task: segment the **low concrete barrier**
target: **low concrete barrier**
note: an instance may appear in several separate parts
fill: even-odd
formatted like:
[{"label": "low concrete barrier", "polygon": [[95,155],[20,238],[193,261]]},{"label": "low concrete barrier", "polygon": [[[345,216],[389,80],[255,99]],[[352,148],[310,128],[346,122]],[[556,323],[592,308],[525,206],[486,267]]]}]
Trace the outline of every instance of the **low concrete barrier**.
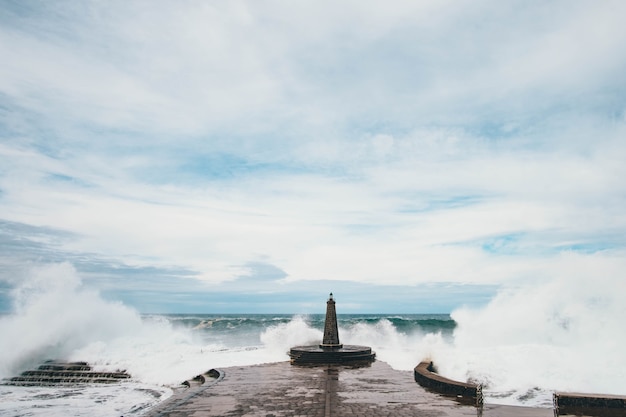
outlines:
[{"label": "low concrete barrier", "polygon": [[600,394],[572,393],[555,392],[553,396],[554,410],[555,416],[566,415],[588,415],[602,417],[607,417],[622,416],[626,415],[626,396],[619,396]]},{"label": "low concrete barrier", "polygon": [[171,397],[160,404],[148,414],[152,417],[168,417],[174,415],[180,416],[189,415],[182,412],[173,413],[184,404],[196,397],[201,396],[206,389],[223,380],[226,374],[221,370],[216,369],[212,369],[202,374],[198,375],[190,380],[184,381],[181,385],[186,387],[185,390]]},{"label": "low concrete barrier", "polygon": [[482,386],[479,384],[455,381],[444,377],[436,373],[433,363],[424,361],[417,365],[414,370],[414,377],[416,382],[422,386],[444,395],[457,397],[458,400],[464,403],[471,403],[481,407],[483,402]]},{"label": "low concrete barrier", "polygon": [[180,384],[189,388],[203,385],[208,382],[213,382],[213,380],[217,379],[223,376],[221,372],[215,369],[211,369],[203,374],[200,374],[191,379],[185,381]]}]

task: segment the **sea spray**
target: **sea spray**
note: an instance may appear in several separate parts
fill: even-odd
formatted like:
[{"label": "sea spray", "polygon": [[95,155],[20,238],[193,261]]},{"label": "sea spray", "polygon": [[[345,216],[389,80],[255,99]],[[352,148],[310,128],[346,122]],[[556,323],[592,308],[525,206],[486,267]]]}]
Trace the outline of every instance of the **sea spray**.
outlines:
[{"label": "sea spray", "polygon": [[[346,328],[339,327],[341,341],[348,344],[369,345],[377,354],[377,359],[387,362],[397,370],[412,370],[422,359],[431,357],[434,352],[447,346],[444,335],[441,330],[435,333],[426,333],[418,326],[412,328],[407,332],[399,331],[389,318],[379,318],[376,322],[357,322]],[[447,320],[439,320],[443,323]]]},{"label": "sea spray", "polygon": [[626,304],[622,299],[626,289],[626,281],[610,275],[593,274],[585,265],[576,264],[570,275],[550,278],[503,290],[485,307],[478,309],[459,309],[451,314],[457,324],[451,349],[443,349],[434,353],[441,373],[452,378],[463,380],[470,378],[485,384],[488,401],[506,404],[548,405],[553,390],[626,394],[626,355],[623,348],[626,338],[623,327],[626,316]]},{"label": "sea spray", "polygon": [[323,336],[322,331],[312,328],[307,321],[305,316],[296,315],[289,322],[271,326],[261,333],[260,339],[266,349],[278,355],[287,352],[289,348],[294,346],[319,344]]},{"label": "sea spray", "polygon": [[96,292],[82,288],[80,280],[71,264],[54,264],[34,268],[24,281],[13,292],[15,314],[0,318],[0,332],[3,336],[0,340],[0,378],[4,378],[49,358],[67,358],[73,350],[92,342],[111,339],[133,334],[142,327],[141,317],[133,310],[119,303],[113,303],[102,300]]},{"label": "sea spray", "polygon": [[[32,267],[12,291],[14,313],[0,318],[0,379],[13,376],[24,370],[35,367],[48,359],[71,360],[95,360],[101,370],[115,370],[118,365],[125,365],[111,360],[114,356],[110,347],[122,340],[128,340],[145,331],[145,323],[137,312],[119,303],[105,301],[95,291],[84,288],[75,270],[69,263]],[[0,415],[56,416],[73,415],[105,416],[137,413],[163,399],[171,393],[170,389],[146,383],[135,377],[132,381],[105,386],[87,385],[68,387],[28,387],[0,386]],[[83,358],[80,350],[93,345],[106,346],[100,358]],[[135,357],[142,351],[136,351]]]}]

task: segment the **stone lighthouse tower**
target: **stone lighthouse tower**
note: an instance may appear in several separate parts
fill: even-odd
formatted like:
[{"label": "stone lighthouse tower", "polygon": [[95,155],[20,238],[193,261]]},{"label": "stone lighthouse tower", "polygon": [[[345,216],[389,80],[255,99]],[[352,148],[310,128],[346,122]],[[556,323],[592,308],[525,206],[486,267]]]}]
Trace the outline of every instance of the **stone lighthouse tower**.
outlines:
[{"label": "stone lighthouse tower", "polygon": [[349,345],[343,346],[339,340],[337,321],[337,316],[335,306],[335,300],[331,292],[327,304],[324,331],[322,343],[318,345],[296,346],[291,348],[289,354],[292,364],[298,365],[324,364],[360,363],[364,364],[369,363],[375,360],[375,354],[370,347],[365,346]]},{"label": "stone lighthouse tower", "polygon": [[343,347],[343,346],[339,341],[338,329],[336,311],[335,307],[335,303],[332,292],[330,294],[327,305],[323,340],[320,346],[321,348],[326,349],[337,349]]}]

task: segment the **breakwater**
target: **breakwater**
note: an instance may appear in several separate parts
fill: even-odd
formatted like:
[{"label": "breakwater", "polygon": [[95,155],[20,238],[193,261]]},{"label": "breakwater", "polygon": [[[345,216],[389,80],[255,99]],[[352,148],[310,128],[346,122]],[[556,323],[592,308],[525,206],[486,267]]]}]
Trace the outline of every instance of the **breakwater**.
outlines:
[{"label": "breakwater", "polygon": [[580,415],[602,417],[622,417],[626,415],[626,396],[620,396],[600,394],[576,393],[556,392],[553,396],[555,416],[566,415]]},{"label": "breakwater", "polygon": [[433,363],[424,361],[417,365],[414,370],[414,378],[417,383],[422,386],[444,395],[456,397],[460,401],[466,403],[472,403],[478,406],[482,406],[483,402],[482,386],[478,384],[466,382],[462,382],[449,379],[437,374]]}]

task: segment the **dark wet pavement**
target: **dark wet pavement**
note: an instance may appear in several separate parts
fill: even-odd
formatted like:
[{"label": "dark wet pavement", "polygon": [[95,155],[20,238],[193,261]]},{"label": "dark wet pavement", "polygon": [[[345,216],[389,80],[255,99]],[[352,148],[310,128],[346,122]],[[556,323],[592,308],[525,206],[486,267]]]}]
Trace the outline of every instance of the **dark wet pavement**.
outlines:
[{"label": "dark wet pavement", "polygon": [[182,391],[146,414],[152,417],[185,417],[238,416],[263,417],[332,417],[336,416],[359,417],[381,416],[460,417],[465,416],[504,417],[553,417],[552,409],[543,409],[487,405],[480,409],[473,406],[460,404],[456,400],[425,390],[414,381],[412,371],[395,371],[386,363],[378,361],[367,367],[356,368],[336,365],[313,367],[293,366],[288,362],[242,367],[222,368],[224,378]]}]

